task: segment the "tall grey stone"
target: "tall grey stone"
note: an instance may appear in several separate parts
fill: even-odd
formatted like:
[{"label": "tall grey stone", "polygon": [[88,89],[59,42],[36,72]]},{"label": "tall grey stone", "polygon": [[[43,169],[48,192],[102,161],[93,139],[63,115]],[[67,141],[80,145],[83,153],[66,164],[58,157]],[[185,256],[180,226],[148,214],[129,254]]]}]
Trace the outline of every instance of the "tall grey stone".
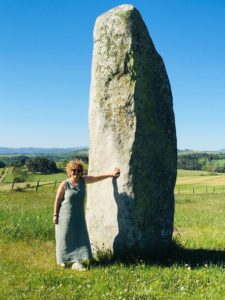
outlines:
[{"label": "tall grey stone", "polygon": [[171,88],[163,61],[157,52],[139,12],[131,5],[121,5],[105,13],[97,18],[94,31],[94,43],[89,115],[89,132],[90,136],[89,153],[89,174],[96,174],[110,172],[116,166],[121,167],[121,175],[117,180],[109,179],[96,183],[88,185],[88,196],[86,216],[90,239],[94,250],[103,249],[110,249],[119,255],[127,254],[142,255],[147,255],[156,249],[168,246],[172,238],[174,214],[174,189],[176,178],[177,155],[175,123],[173,109]]}]

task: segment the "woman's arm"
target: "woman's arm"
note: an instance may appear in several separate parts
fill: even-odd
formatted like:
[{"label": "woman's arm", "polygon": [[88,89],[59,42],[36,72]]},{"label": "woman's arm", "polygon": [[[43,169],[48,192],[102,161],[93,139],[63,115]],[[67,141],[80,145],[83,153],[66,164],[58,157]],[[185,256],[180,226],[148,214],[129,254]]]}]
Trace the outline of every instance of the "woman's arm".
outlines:
[{"label": "woman's arm", "polygon": [[62,199],[65,192],[65,182],[63,181],[59,186],[57,190],[56,196],[54,204],[54,208],[53,221],[54,224],[58,224],[59,210],[59,204]]},{"label": "woman's arm", "polygon": [[94,176],[88,176],[90,175],[84,176],[83,177],[84,179],[86,184],[98,182],[108,178],[116,177],[116,178],[120,176],[120,170],[119,168],[115,168],[112,173],[107,174],[103,174]]}]

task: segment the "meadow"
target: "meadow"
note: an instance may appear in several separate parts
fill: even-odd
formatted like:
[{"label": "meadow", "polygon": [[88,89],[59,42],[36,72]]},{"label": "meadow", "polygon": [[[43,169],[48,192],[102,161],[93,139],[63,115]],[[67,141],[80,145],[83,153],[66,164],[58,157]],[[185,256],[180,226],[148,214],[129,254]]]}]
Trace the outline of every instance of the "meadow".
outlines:
[{"label": "meadow", "polygon": [[225,173],[219,173],[203,171],[183,170],[178,170],[177,182],[176,183],[175,193],[182,194],[194,194],[221,193],[225,193]]},{"label": "meadow", "polygon": [[[119,261],[101,252],[97,260],[90,262],[90,269],[86,272],[79,272],[68,269],[62,269],[55,264],[54,227],[52,221],[52,209],[55,192],[52,187],[42,186],[37,192],[31,189],[19,192],[1,187],[0,196],[0,272],[1,276],[0,299],[111,299],[142,299],[225,299],[225,212],[225,194],[217,192],[197,193],[193,195],[190,187],[190,193],[176,193],[175,224],[172,247],[160,257],[156,256],[148,260],[134,259],[130,261]],[[225,186],[225,175],[213,175],[202,172],[178,171],[177,186],[200,186],[210,185],[210,177],[213,181],[212,186]],[[214,177],[219,180],[214,182]],[[205,182],[199,179],[205,178]]]}]

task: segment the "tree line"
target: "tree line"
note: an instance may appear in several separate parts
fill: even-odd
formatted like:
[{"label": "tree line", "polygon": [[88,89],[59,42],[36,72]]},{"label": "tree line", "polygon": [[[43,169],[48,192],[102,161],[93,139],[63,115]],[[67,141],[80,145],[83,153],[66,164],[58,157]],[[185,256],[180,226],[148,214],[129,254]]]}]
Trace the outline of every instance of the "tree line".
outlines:
[{"label": "tree line", "polygon": [[221,153],[222,154],[207,153],[202,152],[198,153],[182,154],[178,154],[178,158],[177,165],[178,169],[195,170],[200,170],[212,172],[220,172],[224,173],[225,171],[225,163],[220,164],[219,160],[225,159],[225,154]]},{"label": "tree line", "polygon": [[[0,157],[0,168],[3,168],[9,166],[16,168],[20,168],[26,166],[29,171],[33,173],[47,174],[56,173],[62,171],[65,167],[69,160],[77,158],[88,164],[88,155],[82,155],[78,156],[64,157],[57,158],[50,156],[38,156],[32,157],[23,155],[13,156],[4,156]],[[195,170],[202,170],[212,172],[225,172],[225,164],[218,161],[225,159],[225,153],[214,153],[196,152],[186,153],[178,152],[178,158],[177,165],[178,169]],[[55,161],[57,160],[58,168]]]},{"label": "tree line", "polygon": [[[60,167],[57,167],[56,162],[52,158],[41,156],[32,157],[21,155],[22,156],[17,156],[7,157],[0,161],[0,166],[1,168],[10,167],[14,167],[15,170],[23,167],[26,166],[28,170],[29,171],[34,174],[36,173],[41,174],[48,174],[62,172],[62,168],[64,169],[68,161],[66,160],[60,162]],[[75,157],[72,159],[79,159],[83,161],[84,163],[88,163],[88,159],[87,156],[81,156],[79,157]]]}]

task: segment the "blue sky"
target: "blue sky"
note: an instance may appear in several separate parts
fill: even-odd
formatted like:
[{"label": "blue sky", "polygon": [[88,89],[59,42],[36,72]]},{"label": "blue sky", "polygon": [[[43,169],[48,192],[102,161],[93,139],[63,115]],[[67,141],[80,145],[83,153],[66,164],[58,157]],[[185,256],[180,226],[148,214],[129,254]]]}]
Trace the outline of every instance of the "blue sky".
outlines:
[{"label": "blue sky", "polygon": [[[88,111],[94,24],[96,17],[109,9],[124,3],[120,1],[106,0],[93,1],[65,0],[0,0],[0,139],[0,146],[13,147],[75,147],[88,145]],[[172,88],[176,121],[178,149],[215,150],[225,148],[225,38],[225,1],[221,0],[139,0],[129,2],[139,10],[148,28],[157,50],[164,60]]]}]

